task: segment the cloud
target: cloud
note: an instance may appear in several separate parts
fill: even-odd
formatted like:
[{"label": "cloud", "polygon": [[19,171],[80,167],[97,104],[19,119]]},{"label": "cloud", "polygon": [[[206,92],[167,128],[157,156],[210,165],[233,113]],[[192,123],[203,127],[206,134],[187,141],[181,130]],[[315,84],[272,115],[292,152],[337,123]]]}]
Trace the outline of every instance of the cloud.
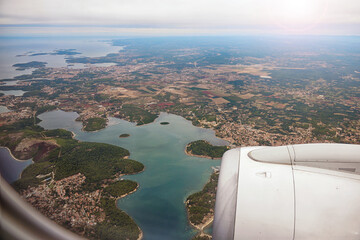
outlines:
[{"label": "cloud", "polygon": [[2,0],[0,4],[0,24],[47,24],[70,25],[107,25],[124,27],[177,28],[212,28],[216,29],[233,28],[248,28],[261,26],[265,27],[288,24],[293,28],[301,28],[315,24],[341,24],[360,25],[360,1],[356,0],[50,0]]}]

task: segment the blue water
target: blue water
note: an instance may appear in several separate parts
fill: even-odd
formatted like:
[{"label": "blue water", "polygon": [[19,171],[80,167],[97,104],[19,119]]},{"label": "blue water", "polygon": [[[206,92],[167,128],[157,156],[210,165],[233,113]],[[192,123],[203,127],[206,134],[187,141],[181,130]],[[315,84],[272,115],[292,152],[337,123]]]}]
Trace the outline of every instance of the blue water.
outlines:
[{"label": "blue water", "polygon": [[33,61],[40,61],[49,63],[45,67],[60,67],[85,68],[84,64],[71,64],[74,66],[68,66],[65,58],[70,57],[63,55],[47,55],[29,56],[30,54],[37,53],[47,53],[62,49],[73,49],[81,54],[72,56],[75,57],[95,57],[104,56],[110,53],[114,53],[118,52],[123,48],[120,46],[112,46],[111,42],[96,38],[91,38],[87,39],[83,38],[65,38],[46,37],[42,38],[0,38],[0,79],[8,79],[25,74],[31,74],[34,69],[28,69],[20,71],[11,65],[18,63],[25,63]]},{"label": "blue water", "polygon": [[[184,152],[186,144],[194,140],[203,139],[217,145],[226,144],[223,140],[216,138],[212,130],[195,127],[188,121],[181,117],[172,114],[162,113],[155,122],[147,125],[139,126],[126,121],[110,117],[109,126],[101,131],[89,133],[81,131],[81,123],[74,123],[77,113],[66,113],[59,110],[38,115],[42,121],[39,125],[45,128],[50,129],[61,127],[72,131],[76,134],[76,138],[82,141],[102,142],[124,147],[130,151],[130,158],[141,162],[146,166],[143,173],[122,177],[126,179],[132,179],[140,184],[138,191],[118,201],[118,206],[129,214],[136,222],[144,232],[144,239],[189,239],[197,233],[188,223],[184,202],[188,195],[200,190],[208,180],[212,171],[211,167],[220,165],[220,161],[187,156]],[[129,138],[119,138],[119,135],[125,133],[131,134]],[[170,125],[160,125],[162,121],[170,122]]]},{"label": "blue water", "polygon": [[0,90],[0,93],[3,93],[5,95],[12,95],[17,96],[21,96],[27,91],[17,90]]},{"label": "blue water", "polygon": [[7,148],[1,147],[0,148],[0,171],[1,175],[8,183],[12,183],[15,181],[19,179],[22,172],[28,165],[32,164],[32,159],[22,161],[14,159],[11,155],[9,150]]}]

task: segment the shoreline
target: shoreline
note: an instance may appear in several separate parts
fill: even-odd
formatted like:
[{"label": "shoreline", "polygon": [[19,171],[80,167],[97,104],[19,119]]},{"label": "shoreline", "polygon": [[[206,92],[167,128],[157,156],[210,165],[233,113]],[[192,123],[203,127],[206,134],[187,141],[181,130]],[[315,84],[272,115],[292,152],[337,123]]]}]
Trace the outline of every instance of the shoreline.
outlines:
[{"label": "shoreline", "polygon": [[[127,196],[137,191],[140,185],[137,183],[137,187],[133,190],[120,196],[115,199],[115,204],[116,204],[118,200]],[[115,206],[119,209],[117,206],[117,205]]]},{"label": "shoreline", "polygon": [[[135,192],[139,189],[140,186],[138,182],[137,184],[137,187],[133,190],[120,196],[115,199],[115,204],[116,208],[122,211],[123,211],[123,210],[119,208],[117,204],[118,200],[120,200],[120,199],[125,197]],[[126,213],[135,223],[137,226],[140,232],[138,236],[137,240],[142,240],[143,238],[143,232],[139,226],[134,220],[131,216]]]},{"label": "shoreline", "polygon": [[14,156],[9,148],[4,146],[0,146],[2,148],[3,148],[7,149],[10,154],[11,157],[15,160],[20,162],[24,162],[27,161],[32,160],[32,162],[33,162],[32,158],[31,158],[24,160],[19,159]]},{"label": "shoreline", "polygon": [[223,158],[213,158],[209,156],[203,155],[196,155],[191,153],[187,151],[187,147],[188,147],[190,143],[186,145],[184,151],[186,155],[196,157],[205,158],[213,160],[220,160]]},{"label": "shoreline", "polygon": [[200,231],[200,234],[203,234],[203,230],[207,227],[213,222],[214,218],[214,216],[211,217],[205,221],[206,222],[198,225],[197,225],[191,222],[189,218],[189,213],[187,209],[188,219],[188,221],[192,227]]},{"label": "shoreline", "polygon": [[135,173],[121,174],[120,174],[117,176],[115,176],[119,178],[124,176],[131,175],[139,174],[145,171],[145,164],[144,167],[141,171]]},{"label": "shoreline", "polygon": [[138,230],[139,228],[140,233],[137,240],[142,240],[143,238],[143,232],[139,226],[138,225]]},{"label": "shoreline", "polygon": [[[75,139],[76,135],[73,131],[69,131],[72,133],[72,139]],[[66,130],[65,128],[64,130]]]}]

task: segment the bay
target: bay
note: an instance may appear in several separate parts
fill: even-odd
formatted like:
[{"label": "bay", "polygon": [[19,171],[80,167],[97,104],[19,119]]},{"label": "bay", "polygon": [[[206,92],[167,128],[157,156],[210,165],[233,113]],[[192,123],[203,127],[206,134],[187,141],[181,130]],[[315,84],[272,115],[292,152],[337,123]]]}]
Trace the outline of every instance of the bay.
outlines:
[{"label": "bay", "polygon": [[20,178],[22,171],[28,166],[33,163],[32,159],[24,160],[18,160],[13,157],[8,149],[3,147],[0,147],[0,171],[1,175],[8,183],[12,183]]},{"label": "bay", "polygon": [[[46,67],[58,67],[81,68],[87,67],[83,64],[78,63],[69,65],[66,61],[66,58],[71,57],[97,57],[104,56],[110,53],[116,53],[124,48],[120,46],[113,46],[110,39],[94,38],[75,38],[47,37],[28,37],[24,38],[20,37],[19,38],[13,37],[15,38],[0,38],[0,79],[9,79],[26,74],[31,74],[34,68],[27,69],[20,71],[15,69],[17,68],[12,66],[17,63],[25,63],[33,61],[47,62]],[[40,55],[47,53],[52,53],[57,50],[61,50],[64,49],[74,49],[74,51],[80,53],[72,56],[62,55],[51,55],[53,54]]]},{"label": "bay", "polygon": [[[184,149],[189,142],[201,139],[206,140],[215,145],[223,145],[228,143],[215,137],[214,131],[193,126],[191,122],[177,115],[163,113],[152,123],[140,126],[117,118],[110,118],[108,128],[95,132],[87,132],[81,131],[81,123],[75,121],[77,114],[58,110],[41,114],[39,118],[43,121],[38,124],[47,129],[63,128],[75,132],[77,140],[107,143],[123,147],[130,151],[130,158],[142,162],[145,166],[145,172],[133,175],[126,176],[122,178],[134,180],[140,184],[140,188],[134,193],[117,201],[118,206],[133,218],[143,231],[145,240],[156,239],[190,239],[197,232],[188,224],[185,202],[187,196],[202,189],[212,173],[212,166],[220,166],[220,161],[189,156],[185,154]],[[119,134],[131,134],[126,138],[119,138]],[[169,125],[161,125],[160,122],[169,122]]]}]

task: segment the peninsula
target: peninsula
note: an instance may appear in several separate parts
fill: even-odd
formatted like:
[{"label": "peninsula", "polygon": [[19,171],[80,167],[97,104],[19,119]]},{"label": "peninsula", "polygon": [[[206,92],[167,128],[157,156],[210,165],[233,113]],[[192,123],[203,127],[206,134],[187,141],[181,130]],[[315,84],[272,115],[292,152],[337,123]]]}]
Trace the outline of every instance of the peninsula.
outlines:
[{"label": "peninsula", "polygon": [[21,159],[33,158],[34,163],[24,170],[20,179],[13,183],[14,188],[31,204],[46,216],[58,223],[78,234],[91,239],[138,239],[142,232],[134,221],[127,214],[116,207],[116,199],[123,197],[135,191],[138,187],[138,183],[127,180],[117,180],[120,175],[133,174],[140,172],[144,169],[144,165],[134,160],[128,159],[129,151],[123,148],[103,143],[80,142],[74,139],[72,133],[63,129],[45,130],[34,122],[32,118],[18,123],[1,127],[0,145],[8,147],[14,156]]},{"label": "peninsula", "polygon": [[191,225],[200,231],[198,235],[193,238],[193,240],[200,239],[210,239],[210,237],[203,232],[204,228],[208,226],[213,221],[214,215],[216,189],[218,181],[219,173],[218,171],[214,171],[214,172],[211,176],[209,181],[200,192],[195,193],[189,196],[186,201],[186,207],[188,214],[188,218]]},{"label": "peninsula", "polygon": [[214,146],[209,143],[206,141],[202,140],[198,140],[190,143],[185,147],[185,150],[186,154],[193,156],[210,158],[215,159],[220,159],[222,156],[229,148],[228,146]]},{"label": "peninsula", "polygon": [[18,63],[13,65],[13,67],[16,67],[16,70],[23,71],[21,70],[25,70],[31,68],[40,68],[45,67],[47,63],[46,62],[32,61],[31,62],[23,63]]}]

